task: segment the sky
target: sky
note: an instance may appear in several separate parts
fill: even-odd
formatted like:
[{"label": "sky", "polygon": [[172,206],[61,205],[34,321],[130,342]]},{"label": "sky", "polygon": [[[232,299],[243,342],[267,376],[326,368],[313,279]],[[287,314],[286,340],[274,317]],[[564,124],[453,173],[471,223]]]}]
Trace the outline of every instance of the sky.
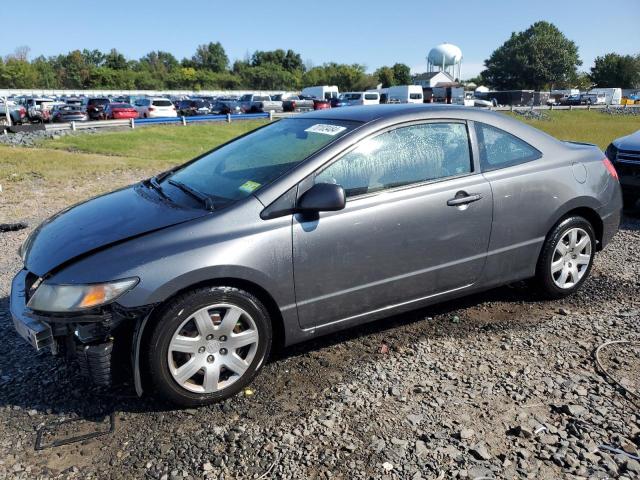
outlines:
[{"label": "sky", "polygon": [[20,2],[0,1],[0,56],[12,53],[15,47],[26,44],[31,50],[30,57],[55,55],[77,49],[119,50],[129,58],[138,58],[153,50],[169,51],[178,58],[191,57],[198,45],[220,40],[231,60],[241,59],[255,50],[292,49],[301,54],[304,61],[317,65],[330,61],[365,64],[369,73],[383,65],[392,65],[397,62],[408,64],[414,73],[426,71],[426,56],[431,48],[442,42],[457,44],[463,52],[462,79],[477,75],[483,68],[483,61],[515,31],[522,31],[537,20],[550,21],[578,45],[583,64],[580,70],[589,71],[595,57],[611,52],[626,54],[640,53],[640,0],[508,0],[458,1],[399,0],[391,1],[367,0],[309,2],[288,0],[222,2],[218,0],[114,0],[105,1],[85,0],[27,0]]}]

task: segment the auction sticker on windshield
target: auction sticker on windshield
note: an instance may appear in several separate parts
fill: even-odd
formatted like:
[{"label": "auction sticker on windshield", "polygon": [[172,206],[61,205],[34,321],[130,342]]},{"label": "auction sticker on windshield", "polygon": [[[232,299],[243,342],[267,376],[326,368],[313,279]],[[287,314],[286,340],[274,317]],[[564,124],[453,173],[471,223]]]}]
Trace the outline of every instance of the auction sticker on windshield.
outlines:
[{"label": "auction sticker on windshield", "polygon": [[318,133],[326,135],[334,136],[346,130],[346,127],[342,126],[327,124],[315,124],[305,130],[305,132],[314,133]]},{"label": "auction sticker on windshield", "polygon": [[246,193],[250,193],[257,189],[262,184],[252,181],[247,181],[239,187],[240,190]]}]

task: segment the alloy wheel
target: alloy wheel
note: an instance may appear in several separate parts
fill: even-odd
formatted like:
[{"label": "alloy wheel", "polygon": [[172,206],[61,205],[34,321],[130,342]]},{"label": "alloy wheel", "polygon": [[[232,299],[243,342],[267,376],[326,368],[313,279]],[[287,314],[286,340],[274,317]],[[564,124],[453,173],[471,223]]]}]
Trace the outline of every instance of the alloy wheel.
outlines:
[{"label": "alloy wheel", "polygon": [[584,229],[575,227],[568,230],[563,234],[555,248],[550,267],[553,280],[556,285],[562,289],[568,289],[574,287],[582,278],[588,269],[592,258],[592,244],[590,236]]},{"label": "alloy wheel", "polygon": [[178,385],[187,390],[198,393],[212,393],[226,388],[240,379],[250,366],[255,356],[260,338],[256,323],[246,311],[235,305],[219,303],[199,309],[188,318],[175,330],[168,348],[167,359],[170,373]]}]

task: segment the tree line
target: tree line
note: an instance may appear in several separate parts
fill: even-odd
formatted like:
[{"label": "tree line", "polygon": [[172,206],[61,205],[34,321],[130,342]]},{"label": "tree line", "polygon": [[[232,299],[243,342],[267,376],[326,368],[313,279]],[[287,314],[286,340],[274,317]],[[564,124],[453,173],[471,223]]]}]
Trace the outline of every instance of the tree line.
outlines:
[{"label": "tree line", "polygon": [[317,67],[303,61],[300,54],[290,50],[257,51],[243,59],[231,63],[222,45],[218,42],[211,42],[198,46],[192,57],[179,60],[171,53],[163,51],[153,51],[136,60],[128,59],[120,52],[114,49],[106,53],[99,50],[75,50],[65,54],[47,57],[42,56],[29,60],[29,47],[18,47],[13,53],[0,60],[0,88],[89,89],[134,89],[151,90],[174,89],[201,90],[225,89],[294,90],[313,85],[337,85],[344,91],[374,88],[381,83],[385,86],[411,83],[411,78],[409,66],[399,63],[389,67],[382,67],[372,74],[367,74],[365,65],[355,64],[326,63]]},{"label": "tree line", "polygon": [[[317,66],[303,62],[300,54],[292,50],[256,51],[242,60],[231,62],[223,46],[218,41],[198,46],[192,57],[179,60],[172,54],[164,51],[153,51],[138,59],[128,59],[115,48],[106,53],[99,50],[76,50],[60,55],[29,59],[29,47],[17,47],[13,53],[0,60],[0,88],[89,89],[129,89],[152,90],[175,89],[195,90],[234,89],[278,90],[296,90],[313,85],[337,85],[341,91],[360,91],[381,85],[385,87],[412,83],[410,68],[402,63],[380,67],[371,75],[364,64],[344,64],[332,62]],[[613,52],[596,58],[590,72],[578,71],[582,64],[576,43],[570,40],[554,25],[540,20],[521,32],[515,32],[485,60],[485,70],[470,81],[500,90],[513,89],[547,90],[553,88],[578,88],[585,90],[593,86],[632,88],[640,87],[640,55],[620,55]]]}]

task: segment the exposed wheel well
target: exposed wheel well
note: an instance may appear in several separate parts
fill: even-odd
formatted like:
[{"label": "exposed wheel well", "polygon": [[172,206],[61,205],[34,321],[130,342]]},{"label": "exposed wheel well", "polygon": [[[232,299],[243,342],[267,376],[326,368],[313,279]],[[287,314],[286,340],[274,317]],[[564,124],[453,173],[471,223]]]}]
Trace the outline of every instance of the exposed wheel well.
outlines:
[{"label": "exposed wheel well", "polygon": [[579,207],[568,212],[556,223],[558,223],[567,218],[573,216],[581,216],[591,223],[595,233],[597,245],[596,246],[596,251],[602,250],[603,226],[602,220],[596,211],[588,207]]}]

